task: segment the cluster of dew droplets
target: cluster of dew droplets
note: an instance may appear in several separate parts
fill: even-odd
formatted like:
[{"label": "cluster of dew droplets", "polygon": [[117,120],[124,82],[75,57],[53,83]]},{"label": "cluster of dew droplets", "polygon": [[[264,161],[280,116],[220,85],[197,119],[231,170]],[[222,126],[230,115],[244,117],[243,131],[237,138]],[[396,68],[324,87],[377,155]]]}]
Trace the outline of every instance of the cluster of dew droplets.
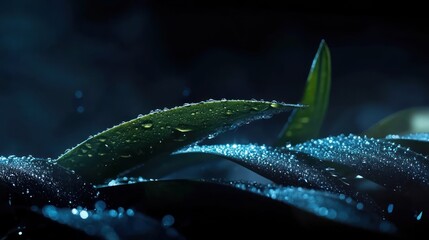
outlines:
[{"label": "cluster of dew droplets", "polygon": [[228,144],[224,145],[216,145],[190,146],[174,153],[175,154],[189,154],[194,153],[201,154],[212,154],[229,159],[254,171],[257,173],[270,179],[277,183],[288,185],[300,186],[326,190],[334,192],[350,194],[347,186],[335,178],[298,158],[296,155],[290,152],[280,151],[275,148],[268,147],[264,145],[258,145],[250,144],[246,145],[236,144]]},{"label": "cluster of dew droplets", "polygon": [[429,191],[429,163],[426,157],[412,151],[392,142],[371,138],[363,137],[352,135],[347,136],[341,135],[335,137],[313,140],[294,146],[289,147],[289,149],[305,153],[321,160],[334,162],[345,165],[355,170],[357,174],[369,179],[395,191],[407,191],[411,189],[417,189]]},{"label": "cluster of dew droplets", "polygon": [[157,179],[153,179],[151,178],[149,179],[141,177],[131,177],[123,176],[125,177],[121,177],[114,179],[110,179],[105,182],[106,183],[98,186],[96,187],[109,187],[121,185],[134,184],[138,183],[147,182],[157,181]]},{"label": "cluster of dew droplets", "polygon": [[0,182],[8,187],[14,194],[22,199],[31,200],[32,203],[51,203],[59,205],[71,205],[82,204],[91,201],[97,197],[98,193],[90,184],[85,182],[75,173],[59,166],[53,161],[42,159],[37,159],[30,156],[24,157],[8,156],[10,157],[0,157]]},{"label": "cluster of dew droplets", "polygon": [[[102,237],[100,238],[110,240],[129,239],[152,239],[156,236],[160,239],[183,239],[174,229],[167,228],[159,222],[131,209],[127,209],[120,207],[117,209],[106,209],[106,203],[102,201],[98,201],[95,205],[95,210],[89,210],[83,207],[69,208],[60,208],[50,205],[45,206],[41,209],[41,213],[46,217],[52,220],[82,231],[91,236]],[[33,211],[40,212],[40,211],[37,207],[33,207]]]},{"label": "cluster of dew droplets", "polygon": [[231,185],[237,188],[265,196],[291,205],[303,210],[331,220],[362,228],[385,232],[395,232],[396,230],[395,226],[372,213],[365,210],[364,204],[360,202],[356,202],[351,198],[343,194],[336,194],[327,192],[294,187],[286,187],[270,184],[244,183],[233,183]]},{"label": "cluster of dew droplets", "polygon": [[429,133],[409,133],[411,134],[399,135],[388,135],[387,134],[386,139],[398,139],[413,140],[429,142]]}]

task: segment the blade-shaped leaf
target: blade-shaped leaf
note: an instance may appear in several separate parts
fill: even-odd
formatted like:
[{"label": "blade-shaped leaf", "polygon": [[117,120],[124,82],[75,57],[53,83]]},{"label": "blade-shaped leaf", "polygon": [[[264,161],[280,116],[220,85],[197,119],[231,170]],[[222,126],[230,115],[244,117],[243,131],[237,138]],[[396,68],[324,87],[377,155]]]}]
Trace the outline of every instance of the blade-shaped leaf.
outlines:
[{"label": "blade-shaped leaf", "polygon": [[412,133],[429,132],[429,108],[423,107],[418,108],[412,108],[400,111],[389,116],[383,119],[367,130],[364,134],[369,137],[382,138],[386,137],[388,135],[395,134],[400,135]]},{"label": "blade-shaped leaf", "polygon": [[347,165],[356,170],[356,173],[364,177],[382,185],[389,189],[400,192],[421,192],[422,190],[429,193],[429,163],[427,158],[410,150],[401,147],[394,143],[382,140],[351,135],[347,136],[342,135],[334,137],[329,137],[324,139],[312,140],[289,148],[292,150],[299,151],[325,161],[337,162],[341,164]]},{"label": "blade-shaped leaf", "polygon": [[[110,202],[117,204],[125,204],[161,217],[167,213],[176,217],[175,227],[182,233],[186,232],[188,225],[197,227],[188,231],[198,239],[206,237],[208,232],[222,236],[226,234],[249,236],[261,233],[267,237],[278,236],[284,229],[274,227],[280,224],[288,227],[290,234],[297,233],[305,235],[307,230],[320,231],[320,235],[328,233],[334,229],[336,233],[341,232],[347,225],[360,228],[355,233],[364,235],[369,233],[361,229],[392,232],[395,228],[388,222],[383,220],[375,214],[368,212],[365,206],[342,194],[335,194],[307,189],[274,185],[256,184],[241,182],[203,182],[184,180],[167,180],[98,188],[102,194],[112,196]],[[135,192],[134,198],[129,199],[120,198],[125,192]],[[349,233],[354,231],[351,229],[346,229]],[[237,228],[241,225],[245,228]],[[227,216],[223,212],[228,212]]]},{"label": "blade-shaped leaf", "polygon": [[[71,209],[67,208],[59,208],[50,205],[43,207],[42,214],[46,217],[52,220],[84,232],[90,236],[98,237],[102,239],[112,240],[127,239],[150,239],[154,240],[163,239],[183,239],[174,229],[162,226],[160,223],[153,219],[131,209],[127,209],[121,208],[108,210],[100,207],[95,210],[90,210],[79,208],[75,208]],[[98,202],[98,205],[106,206],[104,202]]]},{"label": "blade-shaped leaf", "polygon": [[385,138],[387,141],[394,142],[404,147],[410,148],[412,150],[425,156],[429,156],[429,133],[411,133],[413,134],[399,135],[389,135]]},{"label": "blade-shaped leaf", "polygon": [[396,231],[395,227],[388,222],[383,220],[372,213],[365,211],[361,211],[366,207],[361,203],[356,202],[343,194],[334,194],[328,192],[291,187],[286,187],[268,184],[269,185],[242,183],[236,183],[232,186],[271,198],[278,201],[281,201],[316,215],[337,221],[346,224],[358,227],[365,228],[377,231],[394,232]]},{"label": "blade-shaped leaf", "polygon": [[230,129],[257,119],[267,118],[274,114],[286,111],[300,106],[273,102],[250,100],[223,100],[219,101],[210,101],[186,105],[163,111],[157,111],[121,124],[96,135],[78,145],[58,158],[58,163],[65,167],[72,169],[87,179],[94,182],[102,182],[107,178],[113,178],[127,169],[143,164],[145,160],[157,155],[170,152],[206,137],[211,134]]},{"label": "blade-shaped leaf", "polygon": [[322,40],[313,62],[307,79],[307,83],[301,103],[309,106],[301,109],[296,109],[289,118],[289,119],[279,136],[277,144],[282,146],[289,142],[295,144],[317,137],[321,128],[329,102],[330,89],[331,83],[331,65],[330,52],[328,47],[324,40]]},{"label": "blade-shaped leaf", "polygon": [[[203,158],[208,155],[214,155],[231,160],[250,169],[263,176],[279,184],[289,185],[319,189],[342,193],[350,194],[348,187],[338,179],[323,171],[314,166],[318,160],[316,159],[304,159],[303,156],[298,156],[292,152],[264,146],[249,144],[250,145],[231,144],[224,145],[191,146],[173,153],[176,154],[193,154],[202,155]],[[313,161],[307,164],[308,160]]]},{"label": "blade-shaped leaf", "polygon": [[95,199],[97,195],[91,184],[85,182],[76,174],[50,161],[42,159],[36,159],[32,157],[22,157],[10,156],[8,157],[0,157],[0,183],[8,188],[15,196],[11,198],[12,204],[14,201],[23,202],[21,201],[29,202],[33,205],[38,204],[55,204],[59,206],[67,206],[88,203]]}]

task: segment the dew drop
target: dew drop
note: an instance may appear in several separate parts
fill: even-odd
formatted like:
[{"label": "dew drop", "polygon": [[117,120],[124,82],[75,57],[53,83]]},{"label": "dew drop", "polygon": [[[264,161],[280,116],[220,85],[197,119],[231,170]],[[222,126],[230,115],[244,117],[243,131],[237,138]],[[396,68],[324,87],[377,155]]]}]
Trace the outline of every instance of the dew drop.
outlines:
[{"label": "dew drop", "polygon": [[176,130],[182,133],[190,132],[194,129],[190,128],[178,127],[174,129],[176,129]]},{"label": "dew drop", "polygon": [[392,213],[394,209],[394,204],[389,204],[387,208],[388,213]]},{"label": "dew drop", "polygon": [[142,122],[141,126],[146,129],[148,129],[152,128],[153,124],[151,121],[147,121],[143,123]]},{"label": "dew drop", "polygon": [[161,222],[162,220],[162,225],[165,227],[170,227],[174,224],[175,220],[175,218],[171,215],[166,215],[162,218]]}]

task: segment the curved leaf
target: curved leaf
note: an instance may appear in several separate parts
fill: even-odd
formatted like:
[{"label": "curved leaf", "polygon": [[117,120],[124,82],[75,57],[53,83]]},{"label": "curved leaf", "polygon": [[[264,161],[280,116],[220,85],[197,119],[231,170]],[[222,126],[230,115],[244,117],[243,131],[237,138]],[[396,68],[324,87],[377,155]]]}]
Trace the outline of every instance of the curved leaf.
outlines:
[{"label": "curved leaf", "polygon": [[92,137],[81,143],[58,158],[58,163],[65,167],[72,169],[87,179],[93,182],[102,182],[107,178],[113,178],[123,171],[142,164],[148,159],[161,154],[165,154],[204,138],[211,134],[230,129],[257,119],[267,118],[274,114],[286,111],[299,106],[281,103],[251,100],[223,100],[219,101],[210,101],[186,105],[167,110],[153,112],[116,126]]},{"label": "curved leaf", "polygon": [[44,216],[52,220],[86,233],[87,235],[109,240],[130,239],[150,239],[154,240],[163,239],[183,239],[174,229],[162,226],[159,222],[131,209],[125,209],[123,208],[106,210],[104,202],[97,202],[99,207],[94,210],[90,210],[79,208],[80,207],[71,209],[67,208],[60,208],[50,205],[44,207],[41,211]]},{"label": "curved leaf", "polygon": [[85,182],[77,174],[57,165],[51,161],[29,157],[22,157],[10,156],[8,157],[0,157],[0,183],[8,188],[14,195],[10,198],[13,205],[15,201],[22,202],[28,202],[32,205],[39,204],[46,204],[50,203],[59,206],[67,206],[91,203],[97,197],[97,193],[94,189],[91,184]]},{"label": "curved leaf", "polygon": [[429,133],[412,133],[414,134],[398,135],[390,135],[386,136],[385,140],[391,142],[397,143],[401,146],[406,147],[412,150],[425,156],[429,156]]},{"label": "curved leaf", "polygon": [[307,79],[307,83],[301,103],[309,107],[294,110],[288,121],[279,136],[277,145],[282,146],[289,142],[294,144],[318,137],[319,132],[322,125],[329,102],[330,89],[331,83],[331,65],[330,52],[326,42],[322,40],[313,62]]},{"label": "curved leaf", "polygon": [[177,151],[172,154],[193,154],[202,155],[203,158],[208,155],[214,155],[231,160],[275,182],[280,184],[326,190],[334,192],[345,193],[350,194],[348,187],[342,182],[328,173],[321,170],[316,167],[317,159],[307,159],[292,152],[264,146],[249,144],[250,145],[231,144],[224,145],[193,146]]},{"label": "curved leaf", "polygon": [[[220,183],[183,180],[158,181],[99,188],[103,195],[112,196],[110,200],[114,206],[124,204],[156,216],[162,217],[166,214],[172,214],[176,219],[175,228],[184,235],[188,233],[198,239],[205,238],[209,232],[211,237],[229,235],[251,236],[259,233],[269,238],[284,232],[284,228],[277,228],[278,224],[288,227],[289,234],[305,235],[309,229],[324,234],[344,231],[369,236],[376,233],[372,232],[366,232],[361,228],[379,231],[393,232],[394,228],[391,224],[370,212],[366,211],[366,206],[356,202],[344,195],[305,189],[275,185],[256,184],[240,182]],[[135,192],[134,198],[129,199],[120,198],[125,192]],[[359,231],[346,227],[348,226],[359,227]],[[188,226],[194,226],[190,230]]]},{"label": "curved leaf", "polygon": [[356,173],[381,185],[394,191],[403,192],[412,192],[421,194],[422,190],[427,193],[429,192],[429,163],[427,158],[410,150],[401,147],[394,143],[382,140],[351,135],[347,136],[342,135],[334,137],[329,137],[324,139],[312,140],[289,148],[292,150],[299,151],[310,155],[324,161],[337,162],[341,164],[347,165],[356,170]]},{"label": "curved leaf", "polygon": [[400,135],[412,133],[429,132],[429,108],[425,107],[420,107],[418,108],[412,108],[400,111],[389,116],[383,119],[367,130],[364,134],[369,137],[382,138],[386,137],[387,135],[394,134]]}]

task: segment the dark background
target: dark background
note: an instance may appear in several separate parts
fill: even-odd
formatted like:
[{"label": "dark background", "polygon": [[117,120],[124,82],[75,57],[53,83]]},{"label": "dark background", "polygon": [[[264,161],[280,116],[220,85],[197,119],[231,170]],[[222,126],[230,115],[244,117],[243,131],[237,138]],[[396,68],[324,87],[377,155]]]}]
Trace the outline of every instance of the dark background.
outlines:
[{"label": "dark background", "polygon": [[[394,13],[385,15],[383,11],[370,11],[365,8],[357,9],[348,3],[339,4],[339,11],[325,11],[327,6],[304,5],[229,5],[203,6],[184,2],[88,0],[60,0],[28,1],[0,1],[0,155],[32,155],[40,157],[54,157],[83,140],[90,135],[154,109],[180,105],[186,102],[195,102],[212,98],[278,100],[293,103],[299,102],[312,59],[322,38],[326,40],[331,49],[333,65],[333,78],[330,107],[322,134],[358,133],[388,114],[407,107],[429,104],[428,88],[429,36],[424,15],[406,16]],[[218,141],[268,143],[274,139],[288,116],[284,115],[247,126],[221,137]]]}]

